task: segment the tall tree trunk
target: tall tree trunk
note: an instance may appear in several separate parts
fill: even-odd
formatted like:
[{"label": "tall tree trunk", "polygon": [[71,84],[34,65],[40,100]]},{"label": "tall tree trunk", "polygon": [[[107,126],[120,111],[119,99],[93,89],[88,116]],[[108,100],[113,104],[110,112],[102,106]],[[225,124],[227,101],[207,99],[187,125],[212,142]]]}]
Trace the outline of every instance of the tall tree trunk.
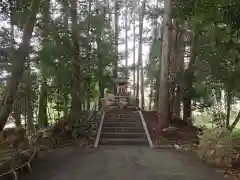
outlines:
[{"label": "tall tree trunk", "polygon": [[39,103],[38,120],[38,124],[39,128],[44,128],[48,126],[47,108],[47,88],[46,77],[45,79],[42,75],[41,84],[40,90]]},{"label": "tall tree trunk", "polygon": [[26,99],[27,117],[27,129],[28,135],[31,135],[34,131],[33,114],[33,108],[32,91],[32,85],[30,77],[31,76],[30,61],[30,56],[28,56],[27,61],[26,73],[27,83],[27,88],[26,86],[27,90]]},{"label": "tall tree trunk", "polygon": [[[64,28],[65,36],[69,35],[68,34],[69,14],[69,2],[68,0],[64,0],[63,2],[63,6],[64,20]],[[64,93],[64,117],[68,117],[69,115],[69,93],[65,92]]]},{"label": "tall tree trunk", "polygon": [[65,35],[68,33],[68,27],[69,21],[68,23],[69,17],[69,0],[63,0],[63,5],[64,19],[64,29],[66,34]]},{"label": "tall tree trunk", "polygon": [[[160,77],[161,71],[160,73],[161,69],[161,57],[159,57],[160,60],[159,61],[158,68],[157,66],[158,72],[156,75],[156,79],[155,77],[156,81],[155,87],[156,91],[155,106],[155,108],[154,109],[158,111],[159,109],[159,100],[160,84]],[[162,22],[159,27],[159,29],[160,33],[158,34],[160,42],[159,44],[160,44],[162,48],[163,40],[163,26],[164,26]],[[162,49],[161,52],[162,54]]]},{"label": "tall tree trunk", "polygon": [[186,83],[184,88],[183,105],[183,120],[187,122],[190,126],[192,123],[191,119],[192,111],[192,107],[191,92],[194,78],[194,74],[196,57],[197,43],[198,37],[197,33],[194,32],[192,39],[191,48],[191,52],[189,65],[185,73],[186,77],[185,82]]},{"label": "tall tree trunk", "polygon": [[[157,103],[158,99],[159,83],[158,79],[159,77],[159,73],[155,73],[155,74],[154,78],[153,76],[150,82],[150,93],[151,97],[150,102],[150,104],[151,106],[153,102],[153,109],[157,110]],[[159,29],[158,22],[158,17],[156,17],[153,19],[152,26],[152,30],[153,44],[159,41],[160,41],[161,44],[162,38],[162,31],[163,30]],[[150,64],[157,64],[157,57],[152,57],[151,60]],[[156,3],[156,8],[158,8],[158,0],[154,3]],[[159,69],[160,68],[156,67],[157,69],[155,70],[159,71]],[[162,26],[161,24],[160,29]],[[158,32],[161,31],[161,33]],[[155,84],[153,83],[156,82]]]},{"label": "tall tree trunk", "polygon": [[[145,12],[145,8],[146,0],[144,0],[142,4],[141,11],[139,14],[139,46],[138,59],[137,80],[137,94],[139,98],[139,90],[140,80],[141,82],[141,91],[140,89],[141,95],[141,108],[144,109],[144,79],[143,66],[142,57],[142,53],[143,33],[143,21]],[[140,68],[141,70],[141,78],[140,75]]]},{"label": "tall tree trunk", "polygon": [[143,36],[142,38],[143,34],[143,21],[145,13],[145,10],[146,0],[144,0],[143,3],[142,7],[142,11],[140,23],[139,32],[140,39],[139,42],[140,46],[139,51],[139,65],[141,69],[141,108],[143,109],[145,108],[144,99],[144,70],[143,65],[142,54],[142,50]]},{"label": "tall tree trunk", "polygon": [[38,0],[34,0],[32,6],[32,10],[26,20],[24,28],[23,33],[22,41],[18,49],[13,56],[13,63],[11,72],[11,76],[9,80],[7,88],[3,99],[1,103],[0,120],[0,131],[2,131],[12,110],[13,104],[17,90],[20,81],[24,70],[24,66],[26,61],[26,59],[29,53],[29,49],[30,39],[32,38],[32,34],[34,26],[36,19],[36,15],[39,8],[40,1]]},{"label": "tall tree trunk", "polygon": [[150,83],[150,95],[149,106],[149,110],[152,110],[153,94],[154,93],[153,88],[153,80],[151,80]]},{"label": "tall tree trunk", "polygon": [[[14,25],[13,18],[15,11],[15,6],[14,1],[11,1],[12,5],[11,3],[11,10],[10,8],[11,13],[10,17],[11,31],[11,38],[10,45],[12,49],[12,53],[14,53],[14,48],[15,36],[14,29],[15,31]],[[15,111],[13,117],[14,115],[15,121],[16,128],[17,127],[21,127],[21,114],[20,105],[19,98],[21,98],[17,95],[18,93],[16,95],[15,103],[14,104],[15,108],[14,106]]]},{"label": "tall tree trunk", "polygon": [[163,30],[163,37],[162,48],[161,52],[162,52],[161,58],[160,73],[160,79],[159,98],[159,104],[158,111],[159,115],[158,120],[159,121],[158,126],[159,130],[164,127],[168,126],[169,120],[169,87],[168,83],[169,79],[168,80],[169,72],[169,38],[172,18],[171,15],[171,9],[172,1],[170,0],[165,0],[164,3],[164,11]]},{"label": "tall tree trunk", "polygon": [[73,67],[72,72],[72,90],[71,113],[71,119],[74,120],[78,120],[80,115],[81,107],[81,101],[80,96],[81,92],[80,91],[81,87],[80,83],[82,83],[82,78],[80,74],[80,68],[81,70],[80,63],[80,59],[79,61],[80,53],[79,36],[78,27],[77,8],[77,0],[72,0],[71,3],[71,9],[72,29],[72,40],[74,47],[74,55],[72,59],[72,63]]},{"label": "tall tree trunk", "polygon": [[16,127],[21,127],[22,123],[21,122],[21,111],[19,107],[20,107],[19,97],[17,97],[14,104],[15,106],[15,111],[13,115],[14,119],[15,119],[15,123]]},{"label": "tall tree trunk", "polygon": [[232,100],[233,96],[231,88],[230,87],[227,91],[227,98],[226,96],[227,102],[227,110],[226,125],[225,123],[226,128],[229,128],[230,126],[230,122],[231,108]]},{"label": "tall tree trunk", "polygon": [[169,63],[169,99],[170,104],[169,107],[169,121],[171,121],[175,113],[174,105],[175,95],[176,84],[175,80],[176,66],[176,45],[177,41],[176,35],[177,37],[176,26],[176,21],[174,18],[172,21],[172,27],[170,32],[169,43]]},{"label": "tall tree trunk", "polygon": [[[118,77],[118,43],[119,29],[118,25],[119,21],[118,19],[119,19],[118,15],[119,7],[119,1],[117,0],[115,0],[114,5],[115,3],[114,8],[115,24],[115,38],[114,36],[115,42],[114,41],[115,45],[115,53],[114,68],[113,76],[116,78]],[[114,92],[116,95],[117,90],[116,92],[116,84],[114,87]]]},{"label": "tall tree trunk", "polygon": [[[41,83],[40,92],[39,103],[38,120],[38,124],[40,128],[44,128],[48,126],[47,106],[48,104],[48,92],[47,79],[45,76],[45,71],[43,66],[41,66]],[[50,15],[50,0],[46,0],[44,4],[43,11],[43,24],[44,22],[43,31],[43,42],[47,42],[48,40],[49,31]]]},{"label": "tall tree trunk", "polygon": [[177,41],[177,54],[176,61],[177,63],[176,76],[175,80],[176,84],[176,93],[173,106],[174,106],[174,113],[176,118],[179,119],[180,119],[181,107],[182,91],[182,87],[181,78],[178,77],[182,77],[182,75],[184,71],[184,56],[185,52],[184,37],[184,32],[182,28],[180,26],[179,29]]},{"label": "tall tree trunk", "polygon": [[136,20],[135,13],[133,15],[133,93],[135,97],[136,95],[136,23],[135,25],[136,21],[135,23]]},{"label": "tall tree trunk", "polygon": [[[97,42],[97,53],[98,59],[99,65],[98,63],[99,69],[98,67],[99,72],[98,70],[99,79],[98,84],[100,93],[99,100],[99,108],[101,108],[101,103],[100,99],[103,98],[104,98],[104,93],[103,76],[103,60],[101,56],[102,52],[102,46],[101,42],[102,32],[102,28],[98,28],[96,31],[97,35],[96,34],[97,38],[96,40]],[[97,10],[96,14],[100,17],[101,17],[102,23],[105,23],[105,16],[106,10],[104,7],[104,13],[103,11],[102,16],[100,16],[100,12],[99,11],[101,10],[97,9],[96,12]]]},{"label": "tall tree trunk", "polygon": [[125,78],[128,78],[128,0],[125,0]]},{"label": "tall tree trunk", "polygon": [[[90,35],[91,27],[92,11],[91,12],[92,6],[92,0],[90,0],[88,4],[88,26],[87,33],[88,45],[87,49],[88,63],[88,73],[92,72],[91,71],[91,42]],[[87,110],[90,110],[90,98],[91,84],[90,79],[88,79],[87,84]]]}]

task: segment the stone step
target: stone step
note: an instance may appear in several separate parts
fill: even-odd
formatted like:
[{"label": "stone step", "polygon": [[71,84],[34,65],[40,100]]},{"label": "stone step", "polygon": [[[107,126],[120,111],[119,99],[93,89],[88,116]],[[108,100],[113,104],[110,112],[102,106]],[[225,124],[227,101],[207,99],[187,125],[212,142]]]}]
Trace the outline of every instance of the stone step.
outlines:
[{"label": "stone step", "polygon": [[116,132],[129,133],[129,132],[136,133],[144,133],[144,129],[141,127],[118,127],[112,126],[114,127],[109,126],[107,127],[103,127],[102,130],[103,133],[107,132],[106,133],[110,132],[114,132],[118,133]]},{"label": "stone step", "polygon": [[128,138],[124,139],[123,137],[123,139],[109,138],[100,138],[99,145],[148,145],[148,141],[147,140],[143,138],[141,139],[137,139],[133,138],[133,139]]},{"label": "stone step", "polygon": [[107,114],[106,113],[105,118],[140,118],[139,114]]},{"label": "stone step", "polygon": [[106,118],[105,117],[104,122],[141,122],[141,119],[139,118]]},{"label": "stone step", "polygon": [[105,132],[101,133],[101,138],[113,138],[120,139],[118,138],[123,139],[121,138],[125,139],[128,138],[132,139],[137,138],[141,138],[139,139],[145,138],[145,133],[139,133],[127,132],[129,133],[123,132]]},{"label": "stone step", "polygon": [[112,122],[107,121],[105,122],[104,120],[103,125],[103,127],[124,127],[122,128],[129,127],[135,127],[142,128],[142,126],[141,122],[118,122],[120,121]]},{"label": "stone step", "polygon": [[109,111],[108,110],[107,114],[138,114],[138,111],[134,110],[122,109],[114,109]]}]

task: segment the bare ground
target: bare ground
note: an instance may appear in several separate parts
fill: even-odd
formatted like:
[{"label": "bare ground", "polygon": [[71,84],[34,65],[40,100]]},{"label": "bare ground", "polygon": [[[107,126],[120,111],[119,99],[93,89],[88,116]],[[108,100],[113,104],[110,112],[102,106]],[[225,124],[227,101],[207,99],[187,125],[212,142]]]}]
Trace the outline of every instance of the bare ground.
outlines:
[{"label": "bare ground", "polygon": [[82,179],[89,180],[162,180],[211,180],[213,179],[224,180],[223,175],[217,172],[213,169],[205,166],[196,159],[181,153],[179,153],[173,150],[165,149],[160,150],[155,149],[151,149],[148,147],[101,147],[97,148],[89,148],[87,149],[73,148],[60,149],[40,155],[42,156],[38,161],[33,164],[33,172],[21,175],[20,180],[78,180]]}]

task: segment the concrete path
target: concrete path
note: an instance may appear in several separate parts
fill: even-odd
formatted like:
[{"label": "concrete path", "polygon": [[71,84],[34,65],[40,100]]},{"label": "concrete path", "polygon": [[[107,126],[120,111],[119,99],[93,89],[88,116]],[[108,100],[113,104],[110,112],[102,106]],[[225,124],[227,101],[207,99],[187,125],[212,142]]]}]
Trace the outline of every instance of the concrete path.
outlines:
[{"label": "concrete path", "polygon": [[182,154],[171,150],[161,150],[151,149],[148,147],[100,147],[95,149],[78,149],[76,148],[56,150],[45,155],[33,164],[33,172],[25,174],[20,177],[20,180],[210,180],[214,179],[223,180],[223,175],[216,173],[214,169],[205,166],[194,158]]}]

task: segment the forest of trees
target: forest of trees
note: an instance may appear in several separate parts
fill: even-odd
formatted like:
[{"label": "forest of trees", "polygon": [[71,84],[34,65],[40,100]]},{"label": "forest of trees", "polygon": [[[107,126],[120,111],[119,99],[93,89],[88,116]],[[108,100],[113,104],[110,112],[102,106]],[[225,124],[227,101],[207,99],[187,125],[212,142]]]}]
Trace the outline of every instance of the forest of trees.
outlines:
[{"label": "forest of trees", "polygon": [[[130,91],[140,99],[140,107],[146,110],[153,110],[158,112],[159,126],[166,126],[173,118],[180,119],[192,125],[192,114],[193,110],[210,112],[215,123],[233,130],[240,119],[240,109],[234,109],[240,94],[240,86],[237,80],[240,76],[240,45],[239,40],[240,30],[240,1],[234,0],[164,0],[77,0],[1,0],[0,5],[0,71],[1,75],[0,94],[1,101],[0,114],[0,129],[2,131],[10,115],[17,126],[25,125],[29,133],[33,131],[34,127],[45,128],[54,121],[70,115],[70,119],[78,119],[81,111],[89,111],[104,95],[105,88],[114,91],[111,81],[112,77],[123,76],[129,78],[131,82]],[[146,50],[144,44],[149,46],[149,54],[145,57]],[[120,50],[119,46],[124,46],[124,51]],[[146,89],[150,89],[150,94],[147,93]]]}]

